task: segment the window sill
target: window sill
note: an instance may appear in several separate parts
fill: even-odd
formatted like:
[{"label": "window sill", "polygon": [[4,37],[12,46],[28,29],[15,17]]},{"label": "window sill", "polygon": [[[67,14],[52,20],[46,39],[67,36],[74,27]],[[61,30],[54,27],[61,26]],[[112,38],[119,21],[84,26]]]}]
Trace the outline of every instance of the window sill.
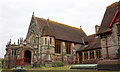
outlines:
[{"label": "window sill", "polygon": [[67,54],[67,56],[73,56],[71,54]]},{"label": "window sill", "polygon": [[63,54],[55,53],[55,55],[61,55]]}]

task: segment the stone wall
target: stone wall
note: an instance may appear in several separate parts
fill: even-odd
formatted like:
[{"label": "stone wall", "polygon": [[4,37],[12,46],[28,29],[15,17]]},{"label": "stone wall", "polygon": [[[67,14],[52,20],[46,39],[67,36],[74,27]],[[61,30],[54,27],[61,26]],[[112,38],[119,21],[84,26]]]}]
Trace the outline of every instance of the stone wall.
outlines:
[{"label": "stone wall", "polygon": [[[109,59],[110,58],[116,58],[116,54],[118,51],[118,43],[119,39],[118,41],[117,28],[116,24],[117,24],[116,22],[115,24],[113,24],[112,30],[112,34],[106,35],[107,36],[102,36],[101,43],[102,50],[102,54],[103,58],[106,58],[107,56],[106,43],[107,42],[108,50]],[[105,38],[106,37],[108,38]],[[106,40],[107,40],[107,41],[106,41]]]}]

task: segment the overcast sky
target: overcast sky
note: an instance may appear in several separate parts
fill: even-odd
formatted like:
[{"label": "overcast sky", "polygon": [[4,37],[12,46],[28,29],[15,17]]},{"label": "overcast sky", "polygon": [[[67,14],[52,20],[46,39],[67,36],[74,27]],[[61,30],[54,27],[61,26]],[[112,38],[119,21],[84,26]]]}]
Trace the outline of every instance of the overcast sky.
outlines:
[{"label": "overcast sky", "polygon": [[49,19],[57,22],[62,23],[79,28],[81,25],[82,27],[82,28],[88,36],[89,35],[95,33],[95,28],[94,28],[96,24],[99,25],[100,25],[101,22],[107,6],[115,2],[120,1],[118,0],[0,0],[0,57],[2,57],[3,58],[5,54],[5,50],[7,42],[8,41],[11,39],[12,39],[12,43],[15,42],[17,42],[17,39],[21,37],[25,38],[27,34],[27,33],[31,18],[33,12],[35,12],[35,16],[42,18],[43,18],[47,19],[49,16]]}]

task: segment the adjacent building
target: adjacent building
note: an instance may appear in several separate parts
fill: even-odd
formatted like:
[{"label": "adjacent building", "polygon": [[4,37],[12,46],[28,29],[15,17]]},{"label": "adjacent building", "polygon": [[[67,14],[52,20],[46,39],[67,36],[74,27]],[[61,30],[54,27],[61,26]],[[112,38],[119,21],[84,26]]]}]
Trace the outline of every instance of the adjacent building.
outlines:
[{"label": "adjacent building", "polygon": [[120,9],[120,3],[119,5],[120,2],[116,2],[116,3],[111,4],[113,5],[108,6],[105,13],[102,21],[101,24],[99,31],[97,33],[98,36],[100,36],[101,41],[102,55],[104,59],[109,58],[114,58],[114,59],[118,58],[118,54],[117,56],[118,52],[118,50],[120,47],[119,48],[120,42],[120,11],[119,13]]}]

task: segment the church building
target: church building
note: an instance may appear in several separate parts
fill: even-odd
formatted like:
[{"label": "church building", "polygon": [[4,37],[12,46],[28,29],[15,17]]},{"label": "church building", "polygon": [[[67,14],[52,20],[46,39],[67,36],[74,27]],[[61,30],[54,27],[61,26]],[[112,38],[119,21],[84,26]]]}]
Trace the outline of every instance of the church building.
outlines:
[{"label": "church building", "polygon": [[52,21],[51,22],[48,18],[47,20],[42,18],[35,17],[33,13],[32,18],[29,27],[27,35],[25,40],[23,41],[22,37],[19,42],[19,40],[18,39],[18,44],[11,44],[11,40],[6,46],[6,50],[5,61],[5,67],[12,67],[16,65],[33,64],[35,62],[37,62],[44,65],[45,61],[50,60],[52,62],[57,61],[68,62],[66,63],[71,64],[77,62],[77,59],[76,50],[78,50],[83,44],[82,38],[86,36],[86,35],[82,29],[81,28],[77,28],[73,27],[63,24]]}]

